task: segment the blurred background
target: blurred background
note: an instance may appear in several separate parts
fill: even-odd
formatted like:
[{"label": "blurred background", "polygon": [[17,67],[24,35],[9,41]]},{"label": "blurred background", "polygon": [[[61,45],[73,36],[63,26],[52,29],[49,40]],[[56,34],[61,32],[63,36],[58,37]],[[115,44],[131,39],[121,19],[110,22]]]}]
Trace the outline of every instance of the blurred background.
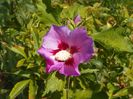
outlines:
[{"label": "blurred background", "polygon": [[[82,20],[76,27],[83,26],[87,29],[88,33],[93,39],[95,43],[94,46],[95,51],[94,56],[88,63],[81,64],[79,67],[81,74],[79,77],[71,77],[70,82],[69,99],[133,99],[133,0],[0,0],[0,99],[65,99],[66,93],[66,77],[56,72],[49,74],[45,74],[45,60],[40,57],[37,52],[38,49],[41,45],[42,39],[49,29],[51,25],[55,24],[59,26],[66,25],[70,28],[74,27],[73,24],[73,20],[75,16],[80,15]],[[70,22],[68,25],[68,20]]]}]

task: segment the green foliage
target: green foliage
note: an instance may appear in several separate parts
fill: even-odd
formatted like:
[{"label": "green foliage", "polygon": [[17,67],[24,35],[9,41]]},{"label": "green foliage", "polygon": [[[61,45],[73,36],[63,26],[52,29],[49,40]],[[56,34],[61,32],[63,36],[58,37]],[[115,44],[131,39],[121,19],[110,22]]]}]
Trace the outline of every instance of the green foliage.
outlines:
[{"label": "green foliage", "polygon": [[36,99],[37,92],[38,88],[38,86],[36,82],[36,81],[31,80],[29,84],[29,99]]},{"label": "green foliage", "polygon": [[66,99],[67,82],[66,77],[56,72],[50,74],[46,74],[45,70],[46,64],[44,60],[38,55],[37,50],[41,45],[43,36],[46,34],[51,25],[66,25],[72,29],[76,27],[73,20],[76,15],[80,15],[82,20],[77,26],[83,26],[87,29],[88,33],[94,40],[94,47],[95,51],[93,59],[86,63],[81,64],[79,67],[81,74],[79,77],[70,77],[70,83],[69,98],[72,99],[132,99],[133,97],[133,56],[133,1],[131,0],[0,0],[0,99],[16,99],[14,98],[23,99]]},{"label": "green foliage", "polygon": [[92,91],[88,89],[86,90],[77,90],[75,93],[75,97],[73,98],[78,99],[90,99],[92,94]]},{"label": "green foliage", "polygon": [[10,47],[12,48],[9,47],[9,49],[16,53],[20,54],[21,55],[25,58],[27,58],[26,53],[25,55],[24,48],[20,46],[15,45],[17,46]]},{"label": "green foliage", "polygon": [[29,84],[30,80],[23,80],[25,81],[21,81],[16,84],[13,88],[9,95],[9,99],[13,99],[17,97],[25,88],[28,84]]},{"label": "green foliage", "polygon": [[38,4],[37,3],[38,10],[41,14],[38,16],[40,20],[40,21],[45,22],[43,23],[49,25],[53,24],[57,24],[57,20],[55,18],[51,13],[47,13],[46,10],[46,5],[40,0]]},{"label": "green foliage", "polygon": [[106,45],[105,46],[105,48],[107,48],[111,47],[119,51],[133,52],[133,48],[131,47],[133,47],[131,43],[128,38],[127,38],[123,36],[122,35],[123,32],[125,32],[124,28],[117,28],[115,29],[110,29],[94,35],[93,38],[98,42],[105,45],[102,46]]},{"label": "green foliage", "polygon": [[53,73],[48,79],[46,83],[46,84],[45,88],[46,87],[45,91],[43,95],[50,93],[48,92],[62,91],[65,86],[64,87],[64,83],[62,79],[57,78],[55,74],[57,73]]},{"label": "green foliage", "polygon": [[112,96],[116,97],[120,97],[128,95],[128,90],[129,89],[125,88],[119,91]]}]

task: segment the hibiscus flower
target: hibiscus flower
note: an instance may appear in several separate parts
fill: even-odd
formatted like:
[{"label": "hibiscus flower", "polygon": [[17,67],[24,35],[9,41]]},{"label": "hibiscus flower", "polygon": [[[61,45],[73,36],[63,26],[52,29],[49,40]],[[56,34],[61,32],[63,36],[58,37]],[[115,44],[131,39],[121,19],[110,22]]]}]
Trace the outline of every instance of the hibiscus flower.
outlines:
[{"label": "hibiscus flower", "polygon": [[38,52],[46,61],[46,72],[49,73],[53,71],[57,71],[60,73],[65,75],[66,76],[79,76],[80,74],[78,67],[80,63],[86,62],[90,60],[94,51],[93,50],[93,42],[92,38],[88,36],[86,30],[83,28],[77,28],[73,30],[68,29],[66,26],[57,26],[53,25],[45,36],[44,36],[42,45]]}]

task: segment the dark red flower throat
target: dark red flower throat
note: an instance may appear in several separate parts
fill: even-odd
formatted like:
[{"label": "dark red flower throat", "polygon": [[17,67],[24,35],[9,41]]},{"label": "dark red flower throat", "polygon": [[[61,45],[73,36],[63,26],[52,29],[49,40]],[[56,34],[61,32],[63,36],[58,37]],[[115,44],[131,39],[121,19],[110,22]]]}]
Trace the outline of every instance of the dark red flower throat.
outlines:
[{"label": "dark red flower throat", "polygon": [[[78,52],[78,49],[74,46],[69,46],[67,43],[61,42],[58,44],[58,49],[52,51],[51,53],[54,55],[55,55],[59,52],[64,50],[68,52],[72,55],[77,52]],[[66,65],[72,65],[74,61],[73,57],[70,58],[64,61],[56,60],[60,62],[65,62]]]}]

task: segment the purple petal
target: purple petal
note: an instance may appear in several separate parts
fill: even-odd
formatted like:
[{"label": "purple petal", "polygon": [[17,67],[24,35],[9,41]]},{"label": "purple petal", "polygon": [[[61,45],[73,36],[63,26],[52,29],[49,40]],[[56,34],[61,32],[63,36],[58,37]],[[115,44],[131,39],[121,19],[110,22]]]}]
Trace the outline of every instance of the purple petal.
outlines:
[{"label": "purple petal", "polygon": [[52,50],[57,49],[58,45],[58,38],[59,38],[56,32],[57,31],[55,31],[53,26],[52,25],[48,33],[44,36],[43,41],[42,47],[43,46],[45,48],[50,49],[54,49]]},{"label": "purple petal", "polygon": [[78,50],[78,52],[74,54],[77,54],[80,58],[80,63],[84,62],[90,59],[94,51],[93,50],[93,42],[92,38],[90,38],[87,34],[86,30],[81,28],[78,28],[76,29],[70,33],[69,42],[70,46],[75,46]]},{"label": "purple petal", "polygon": [[67,42],[68,38],[69,35],[71,31],[69,31],[71,30],[67,28],[69,27],[63,26],[59,27],[57,26],[53,26],[55,30],[59,37],[59,41],[60,40],[63,42]]},{"label": "purple petal", "polygon": [[[69,36],[69,45],[74,46],[80,47],[85,46],[83,44],[87,42],[89,39],[90,41],[90,37],[88,37],[86,30],[82,28],[77,28],[71,32]],[[91,40],[92,40],[92,39],[91,38]]]},{"label": "purple petal", "polygon": [[60,26],[62,27],[54,26],[55,25],[51,26],[50,30],[49,31],[45,37],[44,37],[43,41],[43,45],[41,45],[45,48],[52,49],[54,50],[58,48],[58,44],[61,42],[67,42],[68,36],[70,32],[70,30],[65,26]]},{"label": "purple petal", "polygon": [[49,72],[50,67],[54,64],[54,61],[50,59],[46,59],[46,73],[50,73]]},{"label": "purple petal", "polygon": [[77,24],[81,22],[81,18],[80,15],[77,15],[74,19],[74,23]]},{"label": "purple petal", "polygon": [[70,65],[66,65],[65,63],[59,71],[60,73],[65,75],[66,76],[79,76],[80,74],[79,70],[78,69],[79,61],[79,57],[74,57],[74,63]]},{"label": "purple petal", "polygon": [[[79,76],[80,74],[80,72],[75,68],[74,67],[74,66],[71,66],[64,65],[59,71],[60,73],[65,75],[66,76]],[[79,66],[75,66],[76,67],[77,67]]]},{"label": "purple petal", "polygon": [[59,73],[64,74],[66,76],[79,76],[80,74],[79,70],[78,69],[79,61],[79,57],[75,57],[74,55],[73,59],[74,57],[74,61],[73,64],[69,65],[65,64],[65,62],[56,62],[55,64],[51,65],[48,71],[48,73],[52,72],[53,71],[59,71]]},{"label": "purple petal", "polygon": [[46,72],[48,73],[49,68],[54,64],[54,59],[52,54],[46,49],[42,47],[38,50],[38,52],[44,59],[45,57],[46,63]]},{"label": "purple petal", "polygon": [[50,67],[48,71],[49,73],[53,71],[59,71],[62,67],[64,64],[64,62],[59,62],[55,64]]},{"label": "purple petal", "polygon": [[43,44],[42,45],[44,48],[51,49],[55,50],[58,49],[58,40],[53,38],[49,36],[45,36],[43,40]]},{"label": "purple petal", "polygon": [[43,57],[46,58],[50,58],[51,55],[52,57],[52,53],[49,52],[51,51],[43,47],[42,47],[38,49],[38,53]]}]

